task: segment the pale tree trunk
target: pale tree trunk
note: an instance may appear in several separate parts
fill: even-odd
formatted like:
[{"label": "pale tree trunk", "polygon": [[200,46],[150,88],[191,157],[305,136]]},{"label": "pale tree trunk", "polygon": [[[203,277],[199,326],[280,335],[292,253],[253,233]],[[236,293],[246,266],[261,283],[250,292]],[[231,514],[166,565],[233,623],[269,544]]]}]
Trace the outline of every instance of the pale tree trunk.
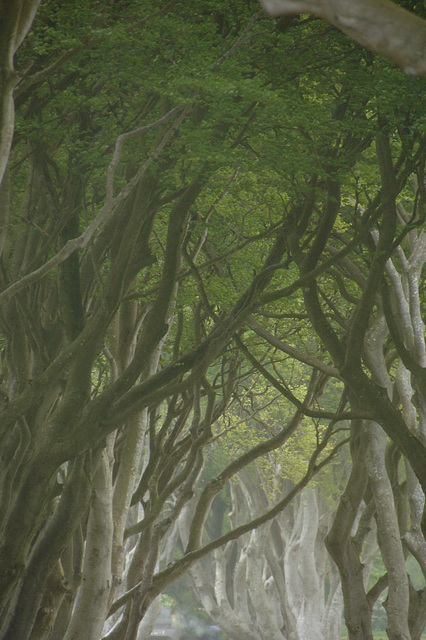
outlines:
[{"label": "pale tree trunk", "polygon": [[[320,521],[316,490],[310,489],[303,492],[299,499],[270,523],[265,524],[231,544],[214,552],[214,570],[209,562],[199,562],[189,570],[194,584],[194,595],[217,625],[234,640],[252,639],[263,640],[340,640],[340,623],[342,611],[342,598],[336,569],[326,606],[324,599],[324,581],[329,571],[329,565],[321,548],[324,534],[319,534]],[[249,517],[254,517],[268,506],[268,501],[262,488],[260,474],[248,471],[239,473],[238,484],[231,485],[232,507],[231,519],[234,528]],[[187,524],[181,519],[182,538],[185,542]],[[331,510],[327,509],[327,520],[331,515]],[[329,635],[324,635],[324,628],[330,631]]]},{"label": "pale tree trunk", "polygon": [[[198,562],[191,567],[189,574],[194,586],[193,592],[194,596],[211,618],[224,632],[235,640],[258,640],[258,636],[251,625],[248,605],[246,585],[246,573],[247,555],[244,551],[234,570],[234,606],[230,603],[226,586],[226,565],[230,544],[226,549],[219,548],[214,552],[215,568],[213,575],[205,570],[204,563]],[[196,504],[196,497],[183,510],[178,521],[180,534],[184,547],[186,546],[193,512]],[[237,543],[245,545],[248,541],[249,535],[247,534],[239,539]],[[234,523],[240,519],[234,509],[233,519]]]},{"label": "pale tree trunk", "polygon": [[[376,511],[377,530],[379,544],[383,561],[387,570],[389,587],[387,601],[385,606],[388,617],[387,633],[390,640],[410,640],[410,633],[408,625],[409,607],[409,596],[408,581],[393,492],[385,461],[387,438],[382,428],[377,424],[368,422],[368,446],[366,460],[367,471]],[[366,335],[365,346],[365,357],[376,382],[387,390],[390,398],[392,394],[392,388],[383,354],[383,344],[388,332],[383,316],[379,315],[373,322]]]},{"label": "pale tree trunk", "polygon": [[[238,606],[242,600],[235,601],[233,607],[230,602],[227,591],[226,563],[231,549],[230,548],[219,549],[214,552],[215,567],[214,584],[214,596],[219,614],[214,619],[219,626],[219,621],[221,621],[223,629],[238,640],[245,638],[243,637],[252,638],[266,637],[259,633],[257,627],[254,610],[257,615],[258,607],[262,609],[262,604],[261,598],[252,600],[250,608],[247,598],[244,599],[243,607],[239,610]],[[253,583],[255,579],[253,567],[250,567],[249,549],[250,541],[244,549],[241,568],[239,566],[240,576],[244,582],[244,588],[247,595],[247,588],[251,577],[252,585],[255,589],[256,596],[260,596],[256,591],[256,587]],[[269,632],[272,625],[268,624]]]},{"label": "pale tree trunk", "polygon": [[[149,453],[146,438],[148,419],[148,410],[144,409],[127,423],[123,432],[123,441],[120,458],[120,465],[113,489],[112,505],[113,523],[113,538],[111,567],[112,573],[112,586],[109,599],[109,605],[128,588],[134,585],[129,577],[129,571],[132,564],[130,553],[133,549],[125,537],[126,528],[130,525],[132,516],[137,517],[138,505],[132,505],[132,499],[137,486],[137,480],[143,470],[144,464],[143,456]],[[110,327],[110,346],[115,378],[121,375],[134,356],[138,331],[146,313],[138,314],[138,304],[134,301],[125,301]],[[165,335],[151,357],[146,376],[154,374],[157,369],[162,346],[166,337]],[[115,614],[108,619],[104,626],[103,633],[107,634],[113,630],[119,614]],[[148,630],[151,620],[155,624],[154,612],[157,606],[153,603],[147,612],[148,616],[145,626]]]},{"label": "pale tree trunk", "polygon": [[[124,428],[124,439],[118,474],[114,485],[112,502],[113,518],[112,578],[112,587],[110,597],[110,604],[125,587],[124,575],[125,569],[125,530],[128,523],[132,497],[137,485],[137,478],[141,470],[141,463],[144,446],[144,440],[147,424],[147,409],[135,415]],[[125,301],[111,326],[110,334],[111,350],[115,365],[115,376],[120,376],[130,362],[134,355],[137,335],[143,316],[138,316],[138,304],[134,301]],[[158,363],[158,354],[156,354],[152,365],[148,371],[154,372]]]},{"label": "pale tree trunk", "polygon": [[234,571],[233,582],[234,604],[234,608],[239,614],[243,620],[249,620],[250,616],[247,585],[246,575],[247,573],[247,559],[246,546],[243,540],[241,540],[242,546],[239,558]]},{"label": "pale tree trunk", "polygon": [[369,446],[366,459],[369,481],[369,485],[372,491],[375,505],[379,544],[383,561],[387,570],[389,586],[388,597],[385,606],[388,617],[387,633],[390,640],[411,640],[408,624],[409,600],[408,580],[405,565],[405,560],[401,541],[392,489],[385,463],[386,435],[378,424],[370,423],[368,427],[369,433]]},{"label": "pale tree trunk", "polygon": [[284,636],[281,630],[283,623],[280,609],[273,606],[274,601],[271,597],[272,590],[267,589],[267,579],[264,573],[264,561],[265,548],[269,541],[271,523],[267,523],[252,532],[249,543],[246,550],[247,558],[247,587],[253,606],[255,614],[253,622],[253,625],[259,636],[265,639],[269,638],[272,640],[283,640]]},{"label": "pale tree trunk", "polygon": [[0,0],[1,25],[0,34],[0,185],[1,185],[8,161],[14,130],[14,106],[13,93],[19,79],[14,68],[14,55],[28,33],[41,0]]},{"label": "pale tree trunk", "polygon": [[[267,567],[265,553],[269,541],[272,522],[269,522],[251,532],[249,542],[245,549],[247,560],[246,567],[247,589],[253,605],[253,624],[261,637],[273,640],[282,640],[284,636],[282,631],[284,622],[279,601],[272,597],[277,592],[266,571]],[[246,468],[239,475],[239,480],[252,518],[260,515],[267,506],[266,496],[255,488],[255,483],[258,478],[253,482],[252,476]],[[275,607],[272,605],[275,599]]]},{"label": "pale tree trunk", "polygon": [[408,75],[426,76],[426,22],[420,18],[398,6],[389,0],[261,0],[262,7],[272,15],[311,13],[326,20],[364,46],[381,55],[388,58],[403,68]]},{"label": "pale tree trunk", "polygon": [[[142,620],[138,626],[136,640],[149,640],[151,634],[161,610],[161,595],[158,595],[151,603],[145,613]],[[178,545],[179,533],[179,529],[177,523],[174,523],[170,530],[162,541],[159,553],[159,558],[157,562],[156,570],[160,568],[160,563],[166,567],[174,558],[175,551]]]},{"label": "pale tree trunk", "polygon": [[326,640],[340,640],[341,636],[342,626],[343,597],[339,572],[334,562],[330,558],[329,579],[329,593],[322,618],[322,631]]},{"label": "pale tree trunk", "polygon": [[161,596],[157,596],[148,609],[139,627],[137,636],[137,640],[147,640],[149,639],[161,610]]},{"label": "pale tree trunk", "polygon": [[129,522],[129,513],[133,493],[136,487],[143,447],[145,430],[147,421],[147,412],[145,411],[140,415],[135,416],[127,425],[120,465],[120,470],[115,483],[113,497],[113,519],[114,525],[112,559],[112,588],[110,598],[110,604],[124,586],[123,581],[125,569],[125,529]]},{"label": "pale tree trunk", "polygon": [[111,586],[111,561],[113,530],[112,511],[112,462],[110,452],[105,449],[94,477],[92,499],[87,527],[87,533],[84,557],[82,582],[77,594],[72,617],[69,626],[63,640],[99,640],[107,613]]},{"label": "pale tree trunk", "polygon": [[365,589],[363,567],[359,555],[360,551],[354,541],[353,534],[358,514],[365,492],[367,484],[367,474],[365,466],[365,455],[367,444],[362,426],[356,424],[356,439],[352,448],[352,469],[345,490],[340,499],[337,511],[334,518],[333,524],[326,538],[326,545],[329,552],[338,567],[341,581],[344,604],[344,616],[350,640],[373,640],[371,624],[371,610],[367,600]]},{"label": "pale tree trunk", "polygon": [[[315,553],[319,522],[319,515],[316,495],[314,489],[309,489],[302,494],[298,507],[295,522],[290,535],[285,544],[285,551],[283,560],[287,602],[291,612],[291,616],[294,621],[298,640],[325,640],[322,628],[323,586],[317,571]],[[279,519],[279,523],[286,516],[285,511]],[[284,526],[281,531],[285,531]]]}]

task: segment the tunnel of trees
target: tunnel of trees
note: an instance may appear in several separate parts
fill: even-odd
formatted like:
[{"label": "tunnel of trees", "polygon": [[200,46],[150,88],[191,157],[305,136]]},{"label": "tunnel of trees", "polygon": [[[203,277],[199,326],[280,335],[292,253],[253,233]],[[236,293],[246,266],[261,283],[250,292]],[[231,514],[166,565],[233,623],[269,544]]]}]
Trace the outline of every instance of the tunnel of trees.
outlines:
[{"label": "tunnel of trees", "polygon": [[[188,598],[233,640],[341,640],[342,614],[350,640],[373,640],[373,613],[382,610],[389,640],[420,640],[426,623],[426,353],[424,323],[426,308],[426,113],[426,9],[414,0],[339,3],[302,1],[238,0],[180,1],[0,0],[0,63],[0,639],[14,640],[142,640],[150,636],[164,593],[183,607]],[[367,26],[383,19],[384,36],[378,43],[359,22],[361,13]]]}]

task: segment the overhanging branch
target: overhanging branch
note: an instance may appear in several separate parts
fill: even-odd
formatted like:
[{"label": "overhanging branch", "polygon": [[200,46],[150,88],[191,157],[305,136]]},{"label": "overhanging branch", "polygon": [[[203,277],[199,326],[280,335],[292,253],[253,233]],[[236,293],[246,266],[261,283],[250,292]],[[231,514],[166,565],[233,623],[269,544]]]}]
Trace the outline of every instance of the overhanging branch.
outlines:
[{"label": "overhanging branch", "polygon": [[406,74],[426,77],[426,21],[388,0],[261,0],[261,4],[265,11],[274,16],[289,14],[309,13],[324,19],[365,47],[389,59],[404,69]]}]

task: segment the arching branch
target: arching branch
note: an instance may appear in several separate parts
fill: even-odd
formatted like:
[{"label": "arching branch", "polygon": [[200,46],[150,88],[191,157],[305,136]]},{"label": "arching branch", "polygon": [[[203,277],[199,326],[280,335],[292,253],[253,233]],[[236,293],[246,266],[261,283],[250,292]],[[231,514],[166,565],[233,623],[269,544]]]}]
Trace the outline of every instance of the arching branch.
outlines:
[{"label": "arching branch", "polygon": [[261,0],[261,4],[265,11],[271,15],[276,16],[290,14],[310,13],[328,21],[360,44],[377,53],[391,60],[404,69],[405,74],[426,77],[426,21],[393,3],[389,0]]}]

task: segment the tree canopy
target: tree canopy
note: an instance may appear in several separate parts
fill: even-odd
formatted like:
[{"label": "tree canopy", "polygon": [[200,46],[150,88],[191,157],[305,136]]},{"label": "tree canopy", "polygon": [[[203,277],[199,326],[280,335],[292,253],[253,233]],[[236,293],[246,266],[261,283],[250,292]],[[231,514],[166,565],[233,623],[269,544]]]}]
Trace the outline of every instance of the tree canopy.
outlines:
[{"label": "tree canopy", "polygon": [[[426,485],[426,354],[424,337],[425,187],[424,79],[410,76],[310,14],[304,3],[290,3],[298,15],[271,20],[254,0],[195,2],[141,3],[136,0],[2,3],[5,20],[1,30],[0,205],[1,468],[0,637],[7,639],[135,639],[142,618],[160,593],[205,555],[256,529],[264,532],[307,483],[348,447],[352,461],[345,490],[324,539],[340,573],[349,638],[371,638],[371,607],[387,586],[389,638],[415,639],[424,627],[424,591],[413,589],[404,564],[407,554],[424,570],[426,549],[421,523]],[[256,474],[279,483],[280,493],[257,497],[262,509],[238,502],[245,519],[222,518],[213,530],[208,519],[237,481],[249,486]],[[367,593],[362,567],[368,527],[375,518],[385,573]],[[409,20],[423,28],[414,5]],[[279,459],[287,474],[276,478]]]}]

